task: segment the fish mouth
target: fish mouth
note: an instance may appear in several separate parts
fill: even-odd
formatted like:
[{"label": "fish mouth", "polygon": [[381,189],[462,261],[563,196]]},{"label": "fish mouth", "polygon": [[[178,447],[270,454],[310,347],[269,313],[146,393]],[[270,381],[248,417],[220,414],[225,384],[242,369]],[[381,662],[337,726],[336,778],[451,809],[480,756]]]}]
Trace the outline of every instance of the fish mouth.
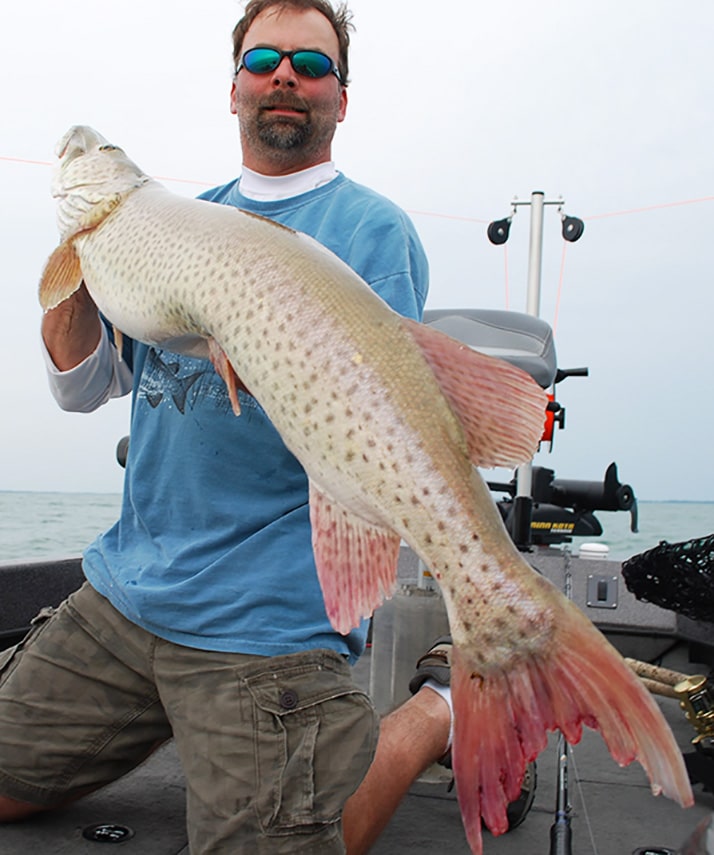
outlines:
[{"label": "fish mouth", "polygon": [[72,126],[65,134],[57,144],[55,150],[56,155],[65,165],[79,156],[87,154],[90,150],[109,145],[108,141],[100,134],[87,126]]}]

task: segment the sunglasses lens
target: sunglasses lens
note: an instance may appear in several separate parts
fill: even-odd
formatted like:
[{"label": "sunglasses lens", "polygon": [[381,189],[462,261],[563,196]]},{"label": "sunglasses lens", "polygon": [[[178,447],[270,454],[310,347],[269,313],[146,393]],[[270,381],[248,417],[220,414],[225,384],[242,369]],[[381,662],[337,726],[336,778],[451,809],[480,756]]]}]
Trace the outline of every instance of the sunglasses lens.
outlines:
[{"label": "sunglasses lens", "polygon": [[265,74],[271,72],[280,64],[282,57],[279,51],[269,48],[254,48],[246,52],[243,56],[242,63],[249,72],[256,74]]},{"label": "sunglasses lens", "polygon": [[329,74],[332,68],[332,62],[329,57],[319,52],[306,50],[295,52],[292,57],[292,65],[296,72],[304,76],[312,78],[321,78]]}]

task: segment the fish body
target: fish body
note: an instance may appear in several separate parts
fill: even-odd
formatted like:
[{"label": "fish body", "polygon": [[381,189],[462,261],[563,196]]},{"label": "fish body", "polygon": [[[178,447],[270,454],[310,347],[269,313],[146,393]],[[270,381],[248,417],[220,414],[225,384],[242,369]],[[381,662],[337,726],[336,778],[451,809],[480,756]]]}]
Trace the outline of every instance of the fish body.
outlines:
[{"label": "fish body", "polygon": [[508,536],[488,490],[475,466],[511,466],[531,458],[542,432],[547,398],[527,375],[504,362],[477,353],[441,333],[395,314],[347,265],[311,238],[232,207],[177,197],[146,176],[127,156],[90,128],[75,127],[59,143],[60,167],[54,183],[62,241],[44,269],[40,300],[46,309],[58,304],[84,281],[98,306],[119,331],[148,344],[212,359],[235,395],[236,376],[257,399],[308,475],[314,554],[328,615],[336,630],[346,633],[393,592],[400,541],[405,540],[429,567],[444,595],[453,639],[454,769],[464,824],[474,853],[481,853],[481,816],[495,834],[507,830],[506,805],[517,797],[525,767],[545,746],[547,731],[561,728],[570,742],[578,741],[583,723],[600,730],[617,762],[641,761],[654,788],[687,805],[693,800],[682,757],[656,704],[617,653],[573,604],[528,565]]}]

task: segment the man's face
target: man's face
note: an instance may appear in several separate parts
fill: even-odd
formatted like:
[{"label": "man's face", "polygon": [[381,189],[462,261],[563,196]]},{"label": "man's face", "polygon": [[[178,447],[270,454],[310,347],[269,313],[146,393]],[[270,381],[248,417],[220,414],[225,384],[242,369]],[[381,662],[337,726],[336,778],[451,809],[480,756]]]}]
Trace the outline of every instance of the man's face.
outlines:
[{"label": "man's face", "polygon": [[[297,74],[292,67],[289,58],[284,57],[276,69],[266,74],[253,74],[243,67],[235,77],[231,92],[231,110],[239,119],[244,164],[255,171],[271,175],[287,174],[331,159],[331,144],[337,123],[344,119],[347,101],[346,91],[334,74],[316,79]],[[337,36],[327,18],[316,10],[268,9],[256,18],[245,35],[242,52],[258,47],[272,47],[284,51],[311,49],[321,51],[337,63],[339,52]]]}]

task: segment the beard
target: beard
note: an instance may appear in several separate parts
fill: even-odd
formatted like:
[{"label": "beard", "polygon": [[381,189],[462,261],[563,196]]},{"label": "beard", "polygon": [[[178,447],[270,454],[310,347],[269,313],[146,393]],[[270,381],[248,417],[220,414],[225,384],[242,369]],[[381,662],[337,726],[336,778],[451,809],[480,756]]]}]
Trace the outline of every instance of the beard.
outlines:
[{"label": "beard", "polygon": [[308,116],[303,122],[297,119],[291,119],[283,116],[276,118],[267,113],[259,115],[256,125],[256,133],[261,143],[267,148],[282,151],[289,151],[293,149],[301,149],[307,146],[314,135],[314,128]]},{"label": "beard", "polygon": [[[290,92],[278,91],[267,97],[253,98],[244,94],[238,98],[236,106],[242,135],[251,147],[274,160],[287,163],[293,158],[303,158],[329,147],[336,128],[340,100],[333,98],[307,102]],[[293,116],[277,115],[273,113],[273,107],[283,107],[296,110],[299,115]]]}]

